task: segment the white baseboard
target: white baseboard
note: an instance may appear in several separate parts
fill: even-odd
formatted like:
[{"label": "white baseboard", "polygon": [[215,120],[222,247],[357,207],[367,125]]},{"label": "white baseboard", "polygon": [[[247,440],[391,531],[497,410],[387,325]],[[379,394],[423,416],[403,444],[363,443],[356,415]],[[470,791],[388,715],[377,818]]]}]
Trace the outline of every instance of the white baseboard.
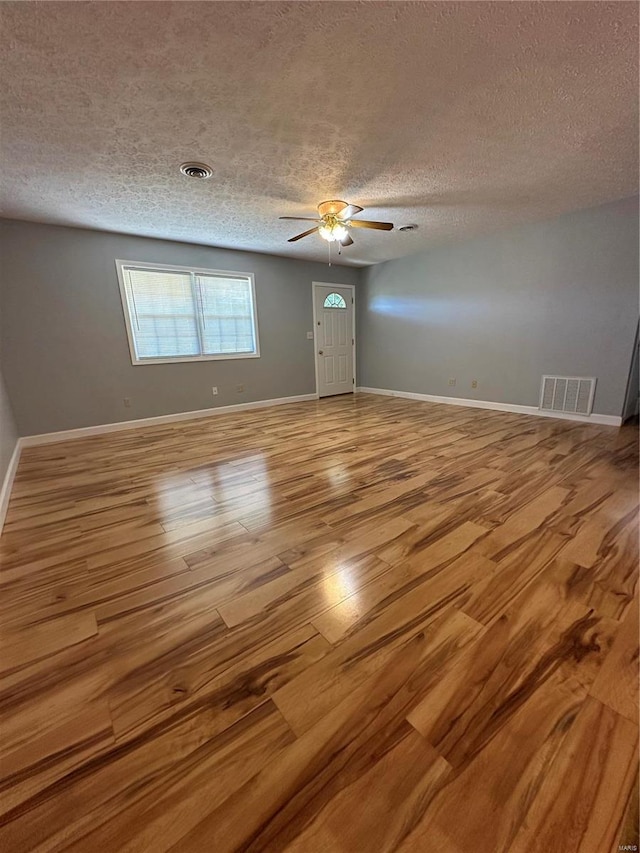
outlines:
[{"label": "white baseboard", "polygon": [[19,440],[22,447],[34,446],[78,439],[86,437],[156,425],[215,416],[239,411],[314,400],[318,399],[316,394],[301,395],[263,400],[207,409],[159,416],[141,419],[92,426],[56,432],[32,435],[23,437]]},{"label": "white baseboard", "polygon": [[[318,399],[316,394],[301,395],[257,401],[221,407],[93,426],[62,431],[21,437],[16,444],[0,492],[0,535],[6,517],[11,491],[22,449],[28,447],[66,441],[114,432],[225,414],[233,412],[293,403],[313,401]],[[585,416],[563,413],[550,413],[531,406],[432,395],[359,386],[355,392],[405,398],[428,402],[485,409],[613,426],[621,426],[622,417],[599,414]]]},{"label": "white baseboard", "polygon": [[249,402],[221,407],[159,416],[48,433],[25,436],[18,439],[8,467],[0,493],[0,536],[8,508],[13,483],[22,448],[60,442],[109,433],[149,426],[208,417],[239,411],[293,403],[312,401],[318,399],[316,394],[301,395]]},{"label": "white baseboard", "polygon": [[428,402],[501,411],[522,414],[566,420],[576,421],[589,424],[598,424],[619,427],[623,421],[621,417],[602,414],[592,414],[588,416],[559,412],[550,412],[541,410],[537,407],[478,400],[433,395],[366,387],[357,387],[356,392],[376,394],[386,396],[398,397]]},{"label": "white baseboard", "polygon": [[9,503],[12,488],[20,457],[22,446],[21,439],[18,439],[9,463],[0,492],[0,535],[2,531]]}]

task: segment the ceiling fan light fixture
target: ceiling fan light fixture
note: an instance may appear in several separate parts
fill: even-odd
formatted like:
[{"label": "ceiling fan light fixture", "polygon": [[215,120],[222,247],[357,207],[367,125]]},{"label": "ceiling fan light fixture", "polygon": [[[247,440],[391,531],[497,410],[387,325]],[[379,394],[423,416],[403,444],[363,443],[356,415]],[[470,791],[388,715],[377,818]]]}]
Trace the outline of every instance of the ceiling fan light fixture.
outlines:
[{"label": "ceiling fan light fixture", "polygon": [[334,237],[332,229],[329,225],[323,224],[318,228],[318,232],[321,237],[328,242],[334,242],[336,238]]},{"label": "ceiling fan light fixture", "polygon": [[348,235],[348,231],[344,224],[336,222],[332,223],[326,222],[319,227],[318,231],[321,237],[328,242],[333,242],[340,241]]}]

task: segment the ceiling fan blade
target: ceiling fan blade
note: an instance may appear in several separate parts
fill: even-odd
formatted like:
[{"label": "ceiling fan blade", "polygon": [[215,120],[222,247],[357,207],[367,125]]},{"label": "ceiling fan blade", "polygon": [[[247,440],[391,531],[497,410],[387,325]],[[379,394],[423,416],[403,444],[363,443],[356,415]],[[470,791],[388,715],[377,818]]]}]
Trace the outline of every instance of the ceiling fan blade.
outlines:
[{"label": "ceiling fan blade", "polygon": [[284,216],[280,216],[279,219],[282,220],[310,221],[316,222],[321,221],[318,217],[306,217]]},{"label": "ceiling fan blade", "polygon": [[356,227],[390,231],[394,227],[392,223],[361,220],[351,220],[349,224],[350,227]]},{"label": "ceiling fan blade", "polygon": [[337,214],[337,218],[343,220],[348,220],[353,216],[363,211],[365,209],[356,205],[349,204],[342,210]]},{"label": "ceiling fan blade", "polygon": [[328,215],[336,216],[349,206],[347,203],[341,200],[329,200],[320,203],[317,207],[318,212],[321,218]]},{"label": "ceiling fan blade", "polygon": [[344,247],[352,245],[354,242],[350,235],[348,234],[338,242]]},{"label": "ceiling fan blade", "polygon": [[294,242],[307,236],[318,231],[318,226],[308,230],[289,239],[288,242]]}]

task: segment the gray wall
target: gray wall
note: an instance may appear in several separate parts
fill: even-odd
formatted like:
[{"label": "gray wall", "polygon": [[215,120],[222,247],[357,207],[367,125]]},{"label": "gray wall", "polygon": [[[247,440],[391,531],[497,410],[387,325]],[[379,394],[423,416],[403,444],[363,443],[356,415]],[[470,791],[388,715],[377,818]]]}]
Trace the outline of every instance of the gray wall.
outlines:
[{"label": "gray wall", "polygon": [[0,491],[17,441],[18,435],[12,409],[5,387],[1,370],[0,373]]},{"label": "gray wall", "polygon": [[[628,200],[392,261],[362,271],[258,254],[24,222],[0,221],[3,284],[0,290],[0,360],[19,435],[24,435],[315,392],[313,343],[305,335],[312,327],[311,280],[358,284],[358,385],[537,406],[541,374],[550,373],[598,376],[594,412],[617,415],[622,411],[638,314],[638,200]],[[114,262],[115,258],[255,272],[262,356],[258,359],[136,366],[131,365]],[[2,460],[12,448],[16,429],[2,402]],[[218,398],[211,396],[211,385],[219,386]],[[131,397],[131,408],[124,408],[123,397]],[[243,394],[235,393],[237,383],[246,386]],[[477,378],[477,391],[469,386]]]},{"label": "gray wall", "polygon": [[[594,413],[621,415],[638,315],[638,199],[630,199],[445,247],[367,268],[357,299],[359,384],[363,386],[525,405],[538,405],[541,377],[544,373],[598,377]],[[478,390],[471,390],[471,379],[478,379]],[[458,380],[455,388],[448,385],[449,377]]]},{"label": "gray wall", "polygon": [[[351,284],[358,282],[360,271],[356,269],[201,246],[85,230],[5,220],[0,223],[3,280],[0,340],[4,373],[20,434],[26,435],[253,401],[315,392],[313,341],[307,340],[306,332],[312,330],[312,280]],[[133,366],[130,358],[114,262],[116,258],[255,273],[261,358],[249,359]],[[212,398],[212,385],[218,385],[219,397]],[[124,408],[124,397],[131,397],[131,408]],[[237,384],[245,385],[245,393],[234,391]]]}]

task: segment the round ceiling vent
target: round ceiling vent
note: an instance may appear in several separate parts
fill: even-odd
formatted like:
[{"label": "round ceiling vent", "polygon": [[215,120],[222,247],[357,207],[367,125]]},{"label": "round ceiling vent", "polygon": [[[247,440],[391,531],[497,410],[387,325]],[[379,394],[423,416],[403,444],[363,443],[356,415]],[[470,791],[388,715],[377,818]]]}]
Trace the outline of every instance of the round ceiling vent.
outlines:
[{"label": "round ceiling vent", "polygon": [[415,224],[411,224],[400,227],[398,230],[403,233],[407,232],[410,232],[418,230],[419,225]]},{"label": "round ceiling vent", "polygon": [[200,179],[207,179],[212,177],[214,171],[208,165],[197,162],[188,162],[182,164],[180,167],[180,172],[184,175],[188,177]]}]

